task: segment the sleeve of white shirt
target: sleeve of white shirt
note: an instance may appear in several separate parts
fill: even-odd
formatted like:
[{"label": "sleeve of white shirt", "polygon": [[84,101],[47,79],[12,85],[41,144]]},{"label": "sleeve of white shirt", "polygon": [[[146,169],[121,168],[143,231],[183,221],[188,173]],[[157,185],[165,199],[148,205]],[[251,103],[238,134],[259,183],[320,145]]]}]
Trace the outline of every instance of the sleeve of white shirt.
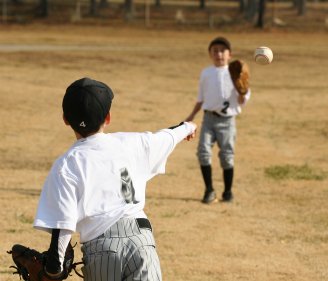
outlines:
[{"label": "sleeve of white shirt", "polygon": [[[251,95],[251,91],[249,88],[246,94],[245,93],[245,98],[243,102],[244,103],[239,104],[239,106],[243,107],[243,105],[244,107],[249,100]],[[236,91],[237,95],[238,95],[237,89]]]},{"label": "sleeve of white shirt", "polygon": [[161,174],[165,173],[165,167],[168,157],[172,152],[176,145],[189,135],[193,133],[196,129],[193,123],[185,122],[173,129],[164,129],[157,132],[151,135],[149,139],[149,156],[150,178],[157,174]]},{"label": "sleeve of white shirt", "polygon": [[248,101],[250,99],[251,93],[251,89],[248,89],[248,90],[245,96],[245,100],[243,104],[241,105],[245,105]]},{"label": "sleeve of white shirt", "polygon": [[68,230],[60,230],[60,232],[58,242],[58,249],[59,259],[61,263],[61,269],[63,269],[63,264],[65,256],[66,250],[71,239],[72,235],[72,231]]},{"label": "sleeve of white shirt", "polygon": [[51,276],[58,276],[63,270],[63,265],[65,257],[66,250],[71,239],[72,233],[72,231],[68,230],[53,229],[52,234],[50,246],[47,252],[48,252],[47,262],[45,268],[46,272]]},{"label": "sleeve of white shirt", "polygon": [[[60,172],[55,163],[48,176],[43,187],[40,197],[36,215],[33,226],[38,229],[44,230],[50,233],[52,229],[64,229],[74,231],[76,230],[77,214],[77,199],[75,189],[76,183],[67,175]],[[59,205],[58,202],[62,202]]]}]

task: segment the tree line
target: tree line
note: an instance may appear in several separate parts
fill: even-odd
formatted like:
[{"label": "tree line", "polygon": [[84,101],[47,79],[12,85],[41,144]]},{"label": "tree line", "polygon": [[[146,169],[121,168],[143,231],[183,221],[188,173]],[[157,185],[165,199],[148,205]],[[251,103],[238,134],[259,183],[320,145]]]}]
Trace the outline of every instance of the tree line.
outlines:
[{"label": "tree line", "polygon": [[[239,6],[239,10],[246,20],[250,21],[254,21],[255,17],[257,17],[256,22],[256,27],[263,28],[265,24],[265,18],[267,2],[274,2],[277,0],[235,0]],[[111,0],[89,0],[89,14],[92,16],[97,16],[97,12],[102,9],[108,6]],[[56,2],[56,0],[35,0],[39,2],[37,7],[38,11],[38,15],[42,17],[48,17],[49,13],[50,5],[49,7],[50,2]],[[284,0],[292,3],[291,4],[296,10],[298,15],[304,15],[306,12],[307,0]],[[135,0],[123,0],[123,5],[125,13],[130,15],[134,13],[135,7]],[[199,9],[201,10],[206,8],[209,0],[195,0],[196,4],[198,1]],[[162,0],[149,0],[154,2],[152,4],[159,8],[163,5]],[[24,2],[24,0],[9,0],[15,4],[20,4]],[[7,0],[2,0],[3,2]],[[211,1],[213,4],[213,0]]]}]

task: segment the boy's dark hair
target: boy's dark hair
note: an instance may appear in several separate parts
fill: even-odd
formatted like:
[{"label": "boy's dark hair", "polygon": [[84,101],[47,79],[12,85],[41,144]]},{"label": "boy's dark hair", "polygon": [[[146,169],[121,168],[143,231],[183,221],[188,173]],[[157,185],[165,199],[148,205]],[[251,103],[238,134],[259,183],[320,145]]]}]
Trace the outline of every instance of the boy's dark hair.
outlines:
[{"label": "boy's dark hair", "polygon": [[228,50],[231,51],[231,45],[229,41],[224,37],[218,37],[214,39],[210,42],[210,43],[208,47],[208,51],[210,51],[211,47],[216,44],[220,44],[225,45]]},{"label": "boy's dark hair", "polygon": [[65,118],[72,128],[75,131],[83,137],[87,137],[89,135],[98,131],[104,122],[106,117],[109,112],[111,106],[112,100],[114,97],[112,90],[104,83],[88,78],[82,78],[72,83],[66,90],[62,103],[63,113]]}]

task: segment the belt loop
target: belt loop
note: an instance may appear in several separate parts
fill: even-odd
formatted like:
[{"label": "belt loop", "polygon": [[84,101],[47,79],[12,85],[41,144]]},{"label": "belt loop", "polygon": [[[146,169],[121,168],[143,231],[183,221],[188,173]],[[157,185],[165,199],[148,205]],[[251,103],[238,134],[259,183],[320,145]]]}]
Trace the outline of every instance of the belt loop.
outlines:
[{"label": "belt loop", "polygon": [[148,229],[151,231],[152,231],[152,227],[151,224],[148,219],[144,218],[136,218],[136,221],[139,227],[139,228]]}]

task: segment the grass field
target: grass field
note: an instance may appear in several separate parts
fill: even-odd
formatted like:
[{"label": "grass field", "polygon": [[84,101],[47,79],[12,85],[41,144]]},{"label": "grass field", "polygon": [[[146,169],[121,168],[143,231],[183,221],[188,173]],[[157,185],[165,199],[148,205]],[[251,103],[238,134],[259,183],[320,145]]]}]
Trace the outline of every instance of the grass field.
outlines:
[{"label": "grass field", "polygon": [[[166,175],[160,176],[148,183],[146,211],[153,224],[164,280],[185,281],[324,281],[328,280],[328,173],[327,54],[328,38],[326,33],[249,32],[241,33],[219,33],[213,30],[193,31],[189,30],[165,31],[127,27],[50,25],[31,25],[25,26],[0,26],[0,33],[0,140],[0,281],[18,280],[9,267],[12,263],[7,251],[15,242],[41,250],[47,250],[50,235],[33,229],[32,224],[41,188],[52,162],[75,141],[72,132],[62,122],[61,101],[66,88],[74,80],[86,76],[108,83],[116,93],[112,110],[112,124],[106,132],[125,131],[153,131],[179,123],[190,113],[196,98],[200,70],[210,63],[207,53],[207,44],[214,36],[223,35],[231,39],[234,58],[244,59],[250,65],[252,98],[237,120],[238,133],[236,147],[236,173],[234,185],[235,199],[232,204],[203,205],[199,202],[203,194],[203,185],[195,153],[198,140],[180,144],[169,158]],[[273,64],[260,67],[253,62],[253,50],[262,44],[271,47],[274,53]],[[222,179],[215,148],[213,158],[214,184],[218,193],[222,193]],[[77,260],[81,257],[79,245],[76,249]],[[199,126],[202,118],[200,113],[195,120]],[[75,274],[69,280],[80,280]],[[78,242],[78,236],[74,235],[74,241]]]}]

